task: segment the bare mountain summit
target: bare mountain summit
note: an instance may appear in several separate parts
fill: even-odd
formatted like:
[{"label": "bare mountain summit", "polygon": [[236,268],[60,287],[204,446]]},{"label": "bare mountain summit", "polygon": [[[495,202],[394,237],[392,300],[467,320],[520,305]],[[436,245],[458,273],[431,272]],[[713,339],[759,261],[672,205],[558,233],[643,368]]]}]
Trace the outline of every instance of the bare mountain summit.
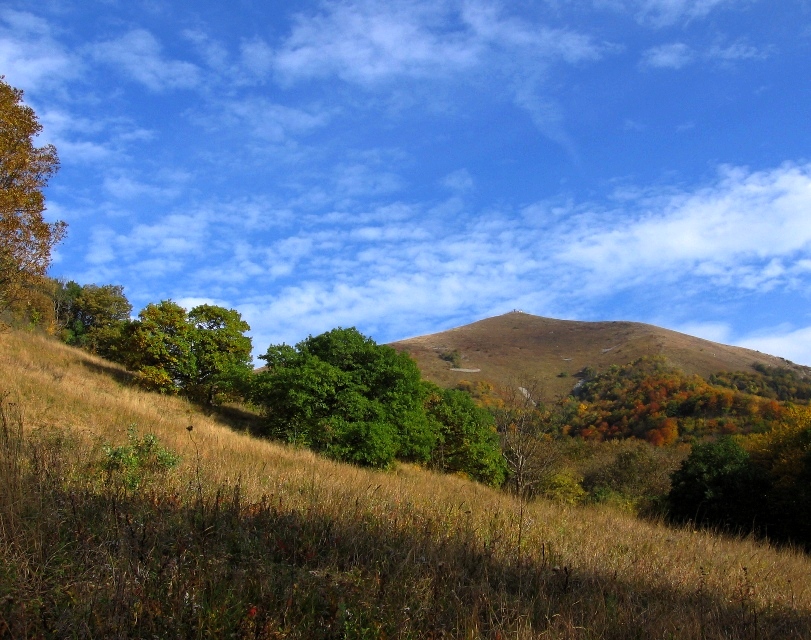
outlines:
[{"label": "bare mountain summit", "polygon": [[705,377],[721,371],[752,371],[752,363],[792,368],[803,374],[809,374],[808,368],[795,365],[784,359],[744,348],[725,345],[651,325],[633,322],[585,322],[550,319],[516,311],[438,333],[395,342],[390,345],[399,351],[406,351],[415,359],[426,378],[444,387],[453,387],[463,380],[474,382],[481,380],[500,386],[537,380],[542,394],[548,401],[561,394],[568,394],[577,380],[576,375],[587,366],[601,371],[612,365],[624,365],[644,356],[660,355],[685,372]]}]

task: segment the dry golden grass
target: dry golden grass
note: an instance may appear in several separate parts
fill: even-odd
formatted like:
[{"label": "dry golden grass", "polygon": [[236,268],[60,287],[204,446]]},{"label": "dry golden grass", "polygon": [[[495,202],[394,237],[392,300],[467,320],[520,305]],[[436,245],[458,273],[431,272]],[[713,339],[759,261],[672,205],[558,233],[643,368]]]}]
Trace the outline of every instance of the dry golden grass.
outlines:
[{"label": "dry golden grass", "polygon": [[[254,637],[677,638],[811,638],[811,559],[800,552],[647,522],[605,509],[562,506],[546,502],[523,504],[509,496],[457,477],[441,476],[405,464],[385,474],[346,466],[237,432],[182,399],[145,393],[129,385],[127,373],[117,366],[43,337],[10,331],[0,336],[0,391],[23,409],[25,429],[54,428],[74,433],[81,442],[77,450],[88,459],[98,456],[101,443],[123,444],[131,424],[183,456],[179,470],[141,494],[149,499],[140,504],[143,555],[152,558],[163,543],[163,555],[196,553],[227,557],[234,545],[246,545],[264,558],[258,565],[232,560],[240,569],[233,586],[218,591],[229,610],[213,608],[193,619],[176,614],[184,633]],[[203,532],[224,529],[215,553],[202,533],[197,548],[189,542],[145,542],[174,503],[192,510],[196,498],[200,512],[185,522],[204,522]],[[141,616],[121,618],[131,631],[120,636],[147,636],[146,621],[169,615],[154,602],[185,604],[170,593],[148,599],[139,563],[130,560],[120,571],[132,576],[127,598],[143,598],[133,605]],[[271,536],[227,541],[225,520],[218,520],[220,497],[239,488],[230,527],[245,531],[275,531]],[[72,579],[73,608],[78,612],[94,590],[86,582],[101,569],[84,569]],[[76,481],[70,495],[96,495],[93,482]],[[5,560],[19,557],[8,550],[25,546],[5,539]],[[118,493],[100,502],[120,511]],[[0,620],[0,637],[11,633],[12,622]],[[204,572],[194,585],[215,584]],[[6,616],[22,615],[9,604]],[[240,601],[240,584],[250,600]],[[107,627],[97,620],[96,636]],[[70,474],[82,467],[77,459]],[[221,560],[216,571],[227,572]]]}]

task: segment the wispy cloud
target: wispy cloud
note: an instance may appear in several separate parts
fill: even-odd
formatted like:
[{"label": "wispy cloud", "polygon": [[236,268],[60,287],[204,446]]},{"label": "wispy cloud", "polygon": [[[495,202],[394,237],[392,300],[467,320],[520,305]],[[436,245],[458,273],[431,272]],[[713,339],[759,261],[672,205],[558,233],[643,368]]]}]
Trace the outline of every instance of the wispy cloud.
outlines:
[{"label": "wispy cloud", "polygon": [[[811,218],[807,215],[811,202],[811,165],[786,165],[769,171],[752,172],[739,168],[725,167],[717,184],[694,191],[659,197],[641,197],[634,205],[636,211],[630,221],[627,214],[605,218],[601,224],[594,220],[584,233],[571,237],[562,258],[593,274],[595,286],[617,287],[659,274],[674,277],[689,275],[699,276],[726,286],[756,289],[791,283],[793,274],[802,269],[811,251]],[[611,221],[621,219],[621,225]]]},{"label": "wispy cloud", "polygon": [[628,3],[632,6],[640,22],[657,28],[666,27],[680,22],[703,18],[715,9],[727,5],[741,4],[748,0],[698,0],[632,0]]},{"label": "wispy cloud", "polygon": [[119,70],[125,75],[142,84],[152,91],[158,92],[173,89],[189,89],[197,86],[201,79],[201,71],[197,66],[189,62],[166,58],[163,54],[161,44],[149,31],[142,29],[135,29],[117,38],[97,43],[90,47],[90,53],[97,62],[111,65]]},{"label": "wispy cloud", "polygon": [[[697,296],[737,291],[749,293],[800,287],[811,271],[811,165],[785,165],[761,172],[724,166],[714,182],[688,190],[626,189],[613,208],[591,203],[540,202],[520,210],[470,211],[455,195],[443,201],[390,203],[370,208],[367,201],[347,199],[334,213],[306,214],[284,203],[225,201],[175,211],[153,222],[98,226],[87,251],[87,275],[119,283],[124,273],[137,274],[136,290],[144,288],[148,297],[209,298],[228,301],[249,319],[259,351],[272,342],[293,341],[338,325],[356,325],[384,340],[419,334],[463,320],[521,308],[533,313],[567,317],[593,308],[601,298],[639,289],[675,294],[688,288]],[[736,342],[766,351],[769,343],[738,336],[721,321],[698,321],[688,313],[674,313],[664,325],[716,340]],[[373,164],[353,188],[374,193]],[[326,199],[338,202],[346,186],[334,180]],[[448,185],[467,184],[468,175],[462,171],[449,174]],[[777,353],[787,354],[787,340],[804,336],[786,330]],[[434,212],[445,207],[465,214],[442,220]],[[166,276],[183,273],[178,285],[167,284]],[[661,317],[636,318],[659,322]]]},{"label": "wispy cloud", "polygon": [[472,190],[475,186],[474,180],[470,173],[465,169],[459,169],[445,176],[441,181],[442,185],[455,192],[463,193]]},{"label": "wispy cloud", "polygon": [[347,81],[367,83],[404,75],[415,77],[448,73],[473,66],[479,54],[479,45],[467,31],[448,28],[448,12],[441,3],[431,4],[398,1],[383,4],[366,1],[343,3],[329,2],[315,15],[298,15],[291,33],[275,57],[275,67],[280,74],[289,78],[336,75]]},{"label": "wispy cloud", "polygon": [[58,41],[49,23],[31,13],[0,8],[0,67],[8,82],[15,86],[31,91],[61,88],[67,83],[77,78],[83,71],[83,64],[81,58],[70,51]]},{"label": "wispy cloud", "polygon": [[695,60],[697,54],[687,44],[679,42],[656,46],[647,50],[643,54],[641,63],[643,67],[679,69],[689,64]]},{"label": "wispy cloud", "polygon": [[[600,59],[607,47],[587,35],[570,29],[556,28],[504,15],[499,4],[484,1],[422,3],[411,0],[403,0],[382,4],[365,0],[351,2],[324,2],[319,13],[307,15],[300,13],[288,38],[274,56],[273,64],[278,73],[289,79],[335,75],[346,81],[367,85],[396,78],[448,77],[477,68],[502,51],[540,62],[557,60],[572,63]],[[253,68],[264,69],[270,65],[270,49],[261,42],[253,41],[244,46],[243,53]]]},{"label": "wispy cloud", "polygon": [[[304,228],[287,241],[296,252],[285,257],[280,249],[272,269],[277,276],[296,272],[295,284],[283,285],[272,299],[244,296],[239,305],[250,310],[259,334],[272,341],[273,335],[291,337],[295,332],[323,330],[338,323],[376,325],[388,339],[420,332],[420,327],[429,328],[437,319],[465,315],[482,316],[517,307],[539,313],[558,314],[586,301],[640,286],[650,289],[690,286],[697,291],[765,291],[774,287],[793,288],[811,268],[811,166],[784,166],[763,173],[725,167],[716,183],[695,190],[661,195],[642,192],[623,200],[622,210],[607,210],[583,204],[560,215],[541,203],[530,217],[522,217],[517,213],[483,214],[456,228],[433,226],[424,206],[411,206],[411,218],[400,224]],[[714,340],[730,335],[721,324],[703,322],[698,333]]]},{"label": "wispy cloud", "polygon": [[642,54],[640,66],[650,68],[680,69],[695,62],[705,62],[725,65],[746,60],[762,60],[768,57],[770,48],[760,48],[750,45],[743,41],[739,41],[728,45],[715,44],[708,48],[702,49],[692,47],[682,42],[667,43],[647,49]]},{"label": "wispy cloud", "polygon": [[247,127],[251,135],[265,141],[276,143],[282,143],[294,137],[311,132],[326,125],[329,120],[329,111],[322,109],[308,110],[290,107],[275,103],[263,98],[252,97],[227,103],[207,118],[209,123],[219,125],[225,120],[232,119],[237,126]]}]

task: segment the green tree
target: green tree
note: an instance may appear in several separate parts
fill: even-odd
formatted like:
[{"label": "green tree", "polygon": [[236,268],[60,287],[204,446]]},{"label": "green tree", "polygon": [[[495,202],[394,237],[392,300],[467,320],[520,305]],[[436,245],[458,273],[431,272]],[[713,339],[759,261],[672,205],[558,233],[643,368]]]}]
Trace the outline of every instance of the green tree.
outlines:
[{"label": "green tree", "polygon": [[191,351],[195,366],[193,376],[186,384],[186,392],[191,396],[210,405],[237,398],[246,391],[253,368],[251,362],[252,340],[244,334],[251,329],[236,310],[205,304],[194,308],[189,312],[187,320],[193,327],[191,339],[192,343]]},{"label": "green tree", "polygon": [[499,445],[499,440],[492,414],[484,409],[477,407],[469,394],[459,390],[441,389],[430,383],[425,383],[428,391],[426,410],[430,419],[437,424],[438,438],[432,457],[432,464],[443,471],[454,473],[463,473],[480,482],[494,486],[502,486],[507,470]]},{"label": "green tree", "polygon": [[238,312],[213,305],[201,305],[194,308],[189,313],[175,302],[168,300],[149,305],[139,313],[139,318],[128,327],[124,358],[128,368],[136,372],[144,386],[166,393],[182,392],[194,399],[210,405],[242,395],[252,370],[250,362],[251,339],[243,334],[250,328]]},{"label": "green tree", "polygon": [[150,304],[139,313],[138,320],[131,324],[127,332],[124,360],[128,368],[136,372],[142,385],[148,388],[166,393],[177,393],[193,378],[196,366],[192,351],[192,325],[187,322],[186,310],[171,300],[167,300],[156,304]]},{"label": "green tree", "polygon": [[22,103],[23,91],[11,87],[0,75],[0,312],[25,297],[30,289],[40,284],[50,264],[52,248],[64,237],[66,226],[63,222],[48,223],[44,220],[45,200],[43,190],[60,165],[56,150],[51,144],[36,148],[33,141],[42,128],[33,110]]},{"label": "green tree", "polygon": [[62,309],[63,338],[67,343],[82,347],[111,360],[118,361],[122,358],[123,338],[125,329],[129,323],[132,306],[125,296],[121,285],[99,285],[92,284],[81,286],[72,281],[65,284],[60,283],[55,298],[64,300],[60,305]]},{"label": "green tree", "polygon": [[379,345],[353,328],[347,329],[338,328],[315,337],[310,337],[294,346],[272,345],[262,358],[268,363],[266,369],[256,376],[251,398],[264,409],[269,434],[289,442],[299,443],[338,459],[366,466],[385,467],[396,458],[422,462],[428,461],[438,436],[425,414],[423,403],[424,393],[419,370],[411,358],[388,347]]},{"label": "green tree", "polygon": [[768,481],[760,470],[750,463],[750,454],[732,437],[723,437],[714,442],[698,444],[694,446],[689,456],[672,476],[672,485],[668,498],[671,516],[680,521],[692,521],[698,524],[720,527],[729,530],[746,532],[768,526],[768,516],[765,507],[769,490]]}]

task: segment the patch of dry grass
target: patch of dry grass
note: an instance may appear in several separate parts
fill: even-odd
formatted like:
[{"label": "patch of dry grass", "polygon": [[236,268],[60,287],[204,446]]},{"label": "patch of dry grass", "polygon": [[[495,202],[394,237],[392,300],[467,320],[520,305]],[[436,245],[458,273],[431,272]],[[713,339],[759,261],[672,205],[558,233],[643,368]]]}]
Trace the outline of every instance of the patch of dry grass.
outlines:
[{"label": "patch of dry grass", "polygon": [[[405,464],[389,474],[357,469],[236,432],[181,399],[147,394],[128,386],[126,371],[46,338],[11,332],[0,336],[0,373],[9,442],[15,443],[13,426],[21,421],[29,434],[23,447],[4,446],[0,459],[0,481],[12,497],[0,502],[0,636],[358,638],[811,638],[811,560],[801,553],[691,530],[676,530],[604,509],[574,508],[543,502],[527,504],[461,478],[437,475]],[[102,443],[122,444],[131,424],[184,457],[177,471],[151,475],[137,491],[129,490],[102,469]]]}]

